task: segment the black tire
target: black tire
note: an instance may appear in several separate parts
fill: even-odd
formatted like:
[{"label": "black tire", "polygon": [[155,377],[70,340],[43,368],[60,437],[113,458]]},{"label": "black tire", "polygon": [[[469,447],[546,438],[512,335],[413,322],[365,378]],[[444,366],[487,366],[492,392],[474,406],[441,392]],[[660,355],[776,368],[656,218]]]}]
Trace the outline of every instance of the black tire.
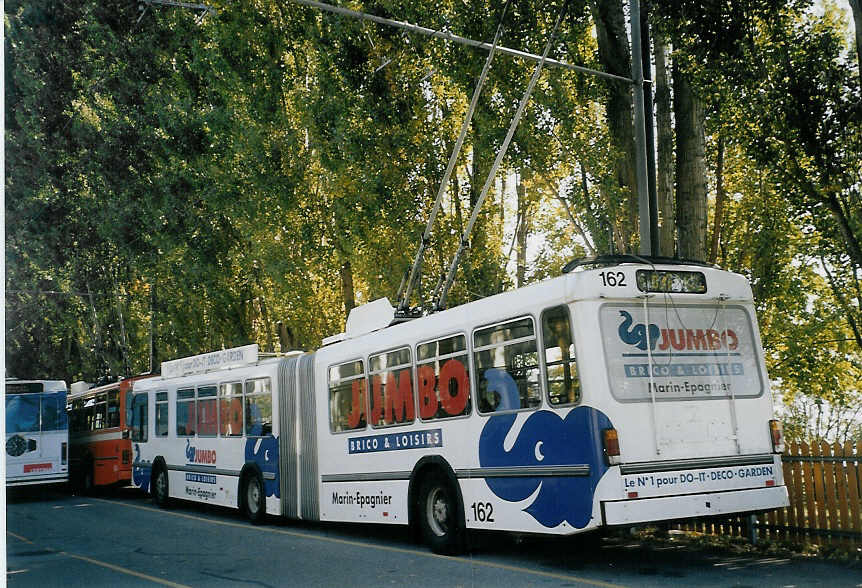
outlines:
[{"label": "black tire", "polygon": [[256,472],[251,472],[246,477],[242,488],[243,506],[243,511],[247,519],[253,524],[260,524],[264,522],[266,514],[265,493],[265,488],[260,474]]},{"label": "black tire", "polygon": [[419,523],[423,539],[433,552],[438,554],[453,555],[461,553],[465,550],[465,532],[459,516],[459,499],[455,489],[446,477],[438,473],[434,473],[425,478],[420,488],[418,509]]},{"label": "black tire", "polygon": [[151,488],[153,503],[160,508],[168,508],[170,501],[169,496],[169,481],[167,469],[161,465],[154,468],[152,475]]}]

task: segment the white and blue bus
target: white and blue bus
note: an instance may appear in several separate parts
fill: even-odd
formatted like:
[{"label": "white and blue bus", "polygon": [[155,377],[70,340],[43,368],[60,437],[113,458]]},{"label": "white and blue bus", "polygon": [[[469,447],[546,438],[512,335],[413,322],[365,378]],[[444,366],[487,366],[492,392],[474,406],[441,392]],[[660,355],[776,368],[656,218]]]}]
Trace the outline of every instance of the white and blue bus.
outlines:
[{"label": "white and blue bus", "polygon": [[750,287],[744,277],[708,266],[619,258],[582,267],[554,279],[405,322],[398,322],[385,298],[352,310],[344,333],[327,339],[315,352],[261,360],[254,345],[164,363],[162,377],[134,382],[134,484],[149,490],[159,505],[175,497],[241,508],[253,522],[268,514],[313,521],[367,522],[408,525],[438,553],[459,552],[468,529],[567,535],[600,528],[769,510],[789,504],[780,461],[783,441],[775,419]]},{"label": "white and blue bus", "polygon": [[68,481],[68,422],[66,414],[67,387],[65,381],[47,380],[22,380],[6,379],[5,384],[5,447],[6,487],[33,484],[63,483]]}]

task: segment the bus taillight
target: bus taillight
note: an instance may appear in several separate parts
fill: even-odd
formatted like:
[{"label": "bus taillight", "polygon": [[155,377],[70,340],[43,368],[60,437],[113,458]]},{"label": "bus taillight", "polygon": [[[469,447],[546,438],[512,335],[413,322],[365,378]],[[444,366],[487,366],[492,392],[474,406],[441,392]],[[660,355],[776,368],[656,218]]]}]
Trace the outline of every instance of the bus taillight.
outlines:
[{"label": "bus taillight", "polygon": [[781,453],[784,451],[783,430],[781,423],[778,420],[772,419],[769,423],[770,434],[774,453]]},{"label": "bus taillight", "polygon": [[63,465],[67,464],[67,456],[68,458],[67,449],[67,444],[66,442],[62,442],[61,447],[61,465]]},{"label": "bus taillight", "polygon": [[607,428],[602,431],[603,435],[603,443],[605,456],[609,465],[618,465],[620,462],[620,453],[618,435],[616,430],[612,428]]}]

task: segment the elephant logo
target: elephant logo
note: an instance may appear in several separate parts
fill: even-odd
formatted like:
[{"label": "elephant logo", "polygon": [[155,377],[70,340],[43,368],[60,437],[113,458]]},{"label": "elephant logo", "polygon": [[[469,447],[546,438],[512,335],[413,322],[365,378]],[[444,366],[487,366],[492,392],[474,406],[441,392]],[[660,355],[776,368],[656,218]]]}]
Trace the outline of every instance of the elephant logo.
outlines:
[{"label": "elephant logo", "polygon": [[[626,311],[620,311],[620,315],[624,318],[618,329],[619,336],[622,341],[643,351],[647,350],[647,328],[643,323],[632,326],[633,319],[630,313]],[[651,351],[655,349],[656,343],[661,335],[661,332],[658,326],[654,324],[649,324],[649,343]]]},{"label": "elephant logo", "polygon": [[250,461],[256,463],[263,474],[270,473],[275,475],[269,479],[264,474],[264,483],[266,496],[271,496],[280,497],[280,484],[278,439],[273,434],[265,437],[249,438],[246,440],[245,451],[245,458],[246,462]]},{"label": "elephant logo", "polygon": [[134,448],[133,473],[133,482],[135,486],[149,491],[151,468],[140,464],[140,449],[139,444],[135,443]]},{"label": "elephant logo", "polygon": [[502,500],[519,503],[539,491],[535,499],[524,510],[545,527],[554,528],[564,521],[576,528],[583,528],[589,523],[592,515],[594,491],[598,482],[607,470],[600,442],[600,434],[603,429],[612,427],[610,421],[601,411],[583,406],[572,409],[564,419],[554,412],[543,410],[531,414],[523,424],[511,449],[506,449],[503,443],[518,418],[516,414],[493,416],[488,420],[481,433],[479,444],[479,459],[481,467],[546,466],[589,465],[589,476],[513,477],[486,478],[486,482],[493,493]]}]

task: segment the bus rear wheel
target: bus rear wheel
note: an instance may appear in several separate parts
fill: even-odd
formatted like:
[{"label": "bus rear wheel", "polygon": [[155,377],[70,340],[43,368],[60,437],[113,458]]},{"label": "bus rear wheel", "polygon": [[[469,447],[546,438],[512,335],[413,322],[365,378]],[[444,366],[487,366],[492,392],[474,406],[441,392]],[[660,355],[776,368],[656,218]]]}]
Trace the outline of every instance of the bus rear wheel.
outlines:
[{"label": "bus rear wheel", "polygon": [[166,468],[162,466],[157,468],[153,473],[152,490],[153,501],[155,505],[161,508],[167,508],[169,501],[169,485],[168,476]]},{"label": "bus rear wheel", "polygon": [[432,474],[425,479],[421,488],[418,514],[420,518],[421,531],[424,539],[434,553],[450,555],[462,552],[464,548],[464,531],[458,517],[458,503],[457,496],[450,482],[443,476],[439,474]]},{"label": "bus rear wheel", "polygon": [[243,503],[243,508],[245,515],[252,524],[259,524],[263,522],[266,514],[265,495],[263,483],[259,474],[255,472],[250,474],[246,477],[243,494],[244,498]]}]

